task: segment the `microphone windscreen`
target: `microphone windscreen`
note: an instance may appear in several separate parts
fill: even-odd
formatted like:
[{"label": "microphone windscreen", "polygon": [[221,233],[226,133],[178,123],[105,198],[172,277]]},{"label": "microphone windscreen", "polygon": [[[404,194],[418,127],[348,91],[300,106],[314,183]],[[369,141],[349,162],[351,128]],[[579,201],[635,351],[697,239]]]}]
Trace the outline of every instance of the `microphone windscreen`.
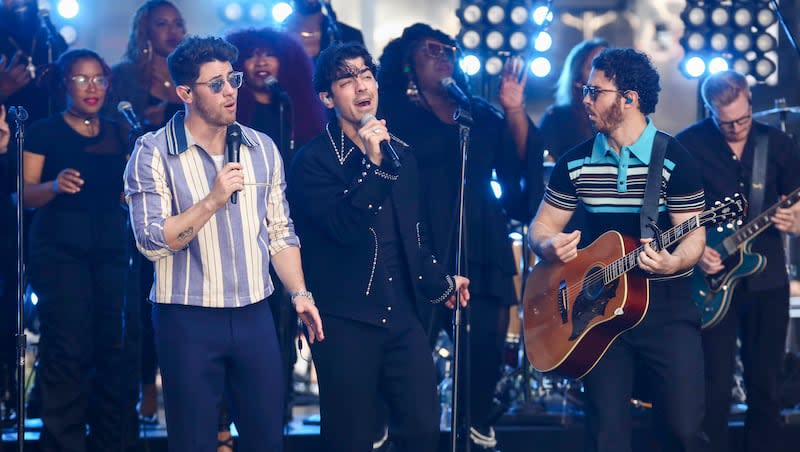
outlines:
[{"label": "microphone windscreen", "polygon": [[372,120],[376,119],[374,115],[369,113],[362,116],[362,118],[360,120],[360,124],[362,127],[368,122]]},{"label": "microphone windscreen", "polygon": [[126,101],[120,101],[117,105],[117,110],[120,114],[126,111],[132,110],[132,105],[130,102]]},{"label": "microphone windscreen", "polygon": [[265,79],[264,83],[265,87],[270,88],[268,89],[273,89],[273,87],[279,86],[279,83],[276,77],[272,75],[270,75]]}]

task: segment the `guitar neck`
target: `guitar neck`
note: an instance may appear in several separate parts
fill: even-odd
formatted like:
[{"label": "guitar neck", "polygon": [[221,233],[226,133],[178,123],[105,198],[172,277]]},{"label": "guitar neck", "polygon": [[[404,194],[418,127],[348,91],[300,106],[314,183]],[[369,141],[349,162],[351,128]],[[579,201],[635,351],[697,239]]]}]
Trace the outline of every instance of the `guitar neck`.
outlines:
[{"label": "guitar neck", "polygon": [[772,223],[770,219],[775,213],[778,208],[786,208],[790,207],[800,199],[800,187],[788,195],[786,199],[778,202],[773,205],[737,231],[724,239],[715,249],[720,253],[722,260],[725,260],[731,253],[751,240],[770,227]]}]

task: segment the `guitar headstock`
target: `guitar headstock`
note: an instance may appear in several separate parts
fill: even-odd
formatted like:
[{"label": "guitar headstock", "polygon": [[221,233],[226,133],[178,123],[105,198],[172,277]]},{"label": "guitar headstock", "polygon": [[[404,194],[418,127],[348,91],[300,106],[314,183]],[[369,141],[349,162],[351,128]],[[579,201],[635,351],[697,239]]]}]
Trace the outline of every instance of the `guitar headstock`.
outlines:
[{"label": "guitar headstock", "polygon": [[731,229],[735,223],[740,225],[748,207],[746,199],[740,194],[736,193],[731,197],[727,197],[722,201],[716,201],[713,208],[705,211],[701,214],[701,224],[712,223],[720,226],[726,225]]}]

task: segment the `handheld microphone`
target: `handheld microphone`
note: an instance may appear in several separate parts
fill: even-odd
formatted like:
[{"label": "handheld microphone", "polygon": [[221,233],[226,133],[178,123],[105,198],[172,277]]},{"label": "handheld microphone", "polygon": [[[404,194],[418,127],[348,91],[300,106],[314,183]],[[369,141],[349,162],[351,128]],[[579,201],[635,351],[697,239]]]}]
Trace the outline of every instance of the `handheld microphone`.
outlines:
[{"label": "handheld microphone", "polygon": [[265,79],[264,84],[265,88],[270,92],[272,96],[282,101],[288,100],[288,95],[284,89],[280,85],[276,77],[270,75]]},{"label": "handheld microphone", "polygon": [[[226,136],[226,149],[228,162],[238,163],[240,160],[240,153],[239,151],[241,143],[241,129],[238,124],[233,123],[227,127]],[[231,195],[231,203],[236,204],[238,200],[238,192],[233,192]]]},{"label": "handheld microphone", "polygon": [[447,77],[443,79],[439,82],[449,96],[458,103],[459,106],[465,109],[471,109],[471,103],[468,97],[461,89],[457,84],[457,82],[451,77]]},{"label": "handheld microphone", "polygon": [[132,132],[137,133],[141,132],[143,128],[141,123],[136,115],[131,103],[127,101],[120,101],[117,105],[117,111],[122,115],[132,128]]},{"label": "handheld microphone", "polygon": [[27,120],[29,116],[25,108],[21,106],[12,106],[7,109],[8,116],[11,121],[19,122],[23,122]]},{"label": "handheld microphone", "polygon": [[[389,141],[384,140],[380,142],[380,147],[383,155],[389,158],[396,169],[398,169],[402,166],[398,156],[396,152]],[[370,114],[366,114],[361,118],[360,123],[362,127],[368,122],[374,119],[376,119],[374,115]]]}]

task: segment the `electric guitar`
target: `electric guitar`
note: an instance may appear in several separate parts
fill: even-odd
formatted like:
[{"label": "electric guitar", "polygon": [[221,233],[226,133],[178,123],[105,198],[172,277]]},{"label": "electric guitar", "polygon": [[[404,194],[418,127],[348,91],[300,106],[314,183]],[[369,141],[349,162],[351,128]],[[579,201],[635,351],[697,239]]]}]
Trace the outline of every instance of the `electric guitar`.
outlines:
[{"label": "electric guitar", "polygon": [[[639,240],[625,236],[615,231],[608,231],[590,245],[578,251],[578,257],[566,263],[542,260],[533,269],[527,280],[523,297],[525,346],[528,359],[534,368],[542,372],[556,372],[567,377],[580,378],[587,374],[602,357],[615,338],[625,331],[635,327],[644,317],[648,309],[649,283],[644,272],[630,272],[638,267],[637,256],[644,250]],[[740,216],[746,207],[746,200],[737,195],[664,232],[658,231],[650,245],[657,251],[670,246],[705,224],[731,221]]]},{"label": "electric guitar", "polygon": [[701,313],[702,329],[710,328],[720,322],[728,311],[734,290],[741,278],[758,273],[763,270],[767,263],[766,257],[751,251],[751,240],[773,225],[770,219],[778,208],[788,208],[800,200],[800,187],[788,195],[786,199],[775,204],[744,226],[736,230],[708,229],[706,244],[720,254],[724,269],[713,275],[706,274],[697,267],[692,277],[692,296]]}]

